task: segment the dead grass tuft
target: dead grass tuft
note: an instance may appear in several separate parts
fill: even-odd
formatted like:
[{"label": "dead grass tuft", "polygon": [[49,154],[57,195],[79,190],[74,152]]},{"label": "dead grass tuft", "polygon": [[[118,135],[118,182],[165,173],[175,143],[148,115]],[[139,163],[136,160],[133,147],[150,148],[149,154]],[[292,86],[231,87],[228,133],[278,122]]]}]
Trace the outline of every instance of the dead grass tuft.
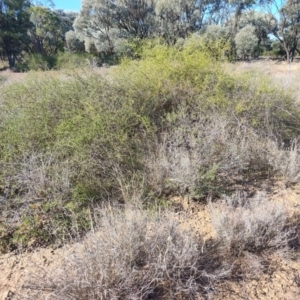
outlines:
[{"label": "dead grass tuft", "polygon": [[230,273],[230,266],[222,265],[209,246],[204,244],[202,240],[197,238],[191,231],[181,231],[175,221],[164,215],[155,215],[139,209],[126,209],[122,211],[111,208],[107,208],[98,212],[99,224],[98,223],[99,232],[90,234],[85,240],[83,244],[78,246],[73,253],[69,253],[64,259],[63,264],[53,273],[32,276],[25,286],[36,296],[43,294],[39,299],[190,299],[194,299],[198,295],[211,293],[215,283],[227,277]]},{"label": "dead grass tuft", "polygon": [[252,199],[245,194],[240,193],[229,197],[225,197],[220,201],[216,203],[209,201],[209,206],[212,224],[217,234],[221,244],[219,250],[225,256],[235,260],[233,264],[232,278],[236,277],[241,278],[259,278],[259,275],[266,272],[272,272],[272,268],[276,269],[276,266],[272,266],[272,256],[277,255],[289,259],[299,243],[298,242],[297,230],[298,226],[295,221],[297,218],[291,217],[283,204],[268,199],[264,193],[258,193]]}]

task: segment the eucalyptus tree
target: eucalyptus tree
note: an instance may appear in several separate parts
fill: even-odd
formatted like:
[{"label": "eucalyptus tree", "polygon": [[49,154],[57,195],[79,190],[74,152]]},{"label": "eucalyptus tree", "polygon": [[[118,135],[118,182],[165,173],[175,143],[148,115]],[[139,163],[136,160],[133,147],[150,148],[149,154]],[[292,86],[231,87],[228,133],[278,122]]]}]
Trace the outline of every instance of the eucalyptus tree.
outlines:
[{"label": "eucalyptus tree", "polygon": [[157,21],[157,34],[165,38],[167,42],[172,44],[175,43],[178,38],[186,38],[188,34],[194,31],[201,28],[203,23],[204,19],[205,8],[204,1],[187,0],[156,0],[155,7],[155,17]]},{"label": "eucalyptus tree", "polygon": [[2,57],[7,59],[9,63],[9,67],[12,68],[14,67],[17,57],[26,49],[27,43],[27,31],[31,26],[27,9],[30,5],[30,2],[26,0],[0,0],[0,49]]},{"label": "eucalyptus tree", "polygon": [[[229,58],[230,50],[230,33],[228,27],[217,25],[208,25],[199,31],[193,34],[190,39],[192,43],[196,42],[200,47],[202,49],[213,58],[220,60]],[[185,43],[189,44],[189,40]]]},{"label": "eucalyptus tree", "polygon": [[60,10],[62,9],[56,10],[52,10],[59,20],[59,24],[60,26],[56,29],[55,34],[56,32],[57,49],[62,51],[66,45],[66,33],[74,30],[73,25],[74,22],[78,14],[77,12],[68,11]]},{"label": "eucalyptus tree", "polygon": [[30,20],[34,26],[29,30],[30,39],[33,46],[33,51],[42,55],[49,55],[55,52],[55,44],[53,40],[55,38],[57,29],[60,27],[60,20],[54,12],[50,9],[46,7],[38,6],[31,6],[28,11],[30,14]]},{"label": "eucalyptus tree", "polygon": [[170,44],[175,44],[178,39],[184,39],[192,33],[202,28],[207,25],[218,24],[226,19],[229,12],[229,5],[227,0],[142,0],[83,0],[82,4],[82,8],[79,15],[74,22],[74,26],[76,34],[85,43],[87,51],[94,51],[103,52],[107,54],[114,53],[116,45],[129,38],[135,38],[142,39],[152,37],[160,37]]},{"label": "eucalyptus tree", "polygon": [[76,16],[74,13],[67,13],[61,10],[54,10],[44,6],[31,6],[28,10],[30,16],[30,20],[33,25],[29,31],[29,35],[31,42],[32,48],[32,52],[38,53],[42,55],[52,55],[56,54],[58,50],[63,50],[65,42],[65,33],[71,29],[74,20]]},{"label": "eucalyptus tree", "polygon": [[270,15],[270,19],[267,25],[270,32],[277,40],[280,43],[286,54],[286,59],[288,63],[292,62],[297,51],[299,54],[299,45],[298,45],[300,37],[300,0],[269,0],[265,2],[264,7],[269,14]]},{"label": "eucalyptus tree", "polygon": [[153,18],[154,4],[153,0],[119,0],[115,1],[105,0],[83,0],[82,4],[82,8],[79,15],[74,22],[74,26],[76,34],[85,43],[87,51],[91,51],[95,49],[99,52],[103,52],[106,54],[113,54],[116,46],[119,42],[130,37],[147,38],[155,28],[155,22]]},{"label": "eucalyptus tree", "polygon": [[258,40],[258,46],[263,45],[267,46],[270,42],[270,38],[269,37],[270,31],[268,27],[268,23],[269,25],[271,21],[272,23],[272,18],[270,15],[260,11],[259,11],[252,10],[244,12],[241,16],[240,21],[238,26],[239,30],[240,30],[245,27],[245,26],[250,25],[254,27],[254,32]]},{"label": "eucalyptus tree", "polygon": [[228,5],[230,5],[231,11],[232,12],[231,19],[232,20],[231,25],[232,26],[231,30],[232,38],[234,38],[238,31],[238,27],[239,25],[240,19],[244,11],[248,9],[253,7],[256,3],[256,0],[227,0]]},{"label": "eucalyptus tree", "polygon": [[[243,31],[237,39],[239,42],[239,47],[241,50],[241,38],[247,36],[248,33],[250,38],[254,42],[253,33],[256,37],[256,42],[257,40],[256,48],[260,50],[261,46],[266,48],[270,47],[271,41],[269,35],[270,31],[268,27],[269,22],[273,19],[268,14],[250,9],[243,12],[241,15],[237,24],[236,33],[233,40],[234,42],[235,51],[237,51],[236,37],[243,28],[248,28]],[[235,25],[235,17],[233,14],[226,24],[226,28],[229,28],[233,37],[232,31]],[[252,27],[247,27],[249,25]]]},{"label": "eucalyptus tree", "polygon": [[114,53],[117,45],[130,38],[136,38],[141,39],[155,37],[162,37],[167,44],[175,44],[178,40],[186,38],[192,33],[200,30],[210,25],[224,25],[233,13],[234,21],[231,31],[231,41],[233,41],[238,29],[238,22],[243,11],[255,4],[255,0],[83,0],[82,4],[82,8],[79,15],[74,21],[75,36],[85,43],[86,50],[90,52],[101,52],[109,55]]},{"label": "eucalyptus tree", "polygon": [[83,42],[79,39],[74,30],[70,30],[66,32],[65,37],[65,45],[64,49],[68,52],[73,53],[84,52],[85,50],[85,46]]},{"label": "eucalyptus tree", "polygon": [[251,25],[247,25],[244,27],[236,34],[235,39],[235,43],[236,47],[237,55],[243,59],[254,56],[254,53],[257,47],[258,43],[258,38],[255,33],[255,27]]}]

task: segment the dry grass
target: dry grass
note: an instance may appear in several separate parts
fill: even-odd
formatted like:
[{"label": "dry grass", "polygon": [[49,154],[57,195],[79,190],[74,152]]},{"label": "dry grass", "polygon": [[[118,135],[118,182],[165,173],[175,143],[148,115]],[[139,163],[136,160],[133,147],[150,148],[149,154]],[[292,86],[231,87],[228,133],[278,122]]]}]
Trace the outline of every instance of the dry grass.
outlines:
[{"label": "dry grass", "polygon": [[225,68],[231,73],[237,74],[241,74],[245,72],[251,72],[255,73],[258,79],[262,75],[267,76],[273,80],[275,84],[282,87],[283,89],[288,90],[293,93],[296,98],[300,101],[300,92],[298,83],[300,75],[300,62],[296,61],[290,65],[283,61],[281,62],[276,61],[272,60],[258,60],[260,61],[246,62],[242,62],[234,64],[225,64]]},{"label": "dry grass", "polygon": [[265,179],[275,176],[282,179],[287,185],[297,183],[300,175],[300,150],[298,140],[292,140],[290,147],[285,147],[272,138],[262,136],[247,124],[219,115],[210,115],[210,123],[204,119],[194,124],[182,122],[179,127],[164,135],[163,140],[157,144],[156,152],[150,154],[145,160],[148,170],[150,185],[160,193],[172,194],[178,192],[184,193],[188,192],[195,198],[204,198],[208,195],[221,195],[227,191],[233,191],[236,187],[236,183],[259,182],[263,183]]},{"label": "dry grass", "polygon": [[220,201],[214,203],[209,200],[209,207],[212,225],[217,234],[217,238],[220,242],[219,250],[224,256],[234,260],[232,274],[232,278],[257,279],[264,273],[269,272],[273,272],[278,268],[271,258],[278,256],[288,260],[292,257],[294,252],[298,249],[299,241],[298,235],[299,223],[295,217],[290,215],[285,206],[281,203],[270,201],[264,193],[257,193],[252,199],[245,194],[240,193],[229,197],[225,197]]},{"label": "dry grass", "polygon": [[264,252],[275,251],[279,249],[283,249],[288,247],[288,243],[293,233],[290,227],[287,231],[287,226],[289,218],[287,211],[282,203],[270,202],[263,193],[259,193],[253,198],[247,198],[246,195],[239,194],[229,197],[225,197],[216,203],[210,201],[209,205],[213,227],[224,245],[229,251],[233,251],[238,256],[244,251],[252,253],[260,254]]},{"label": "dry grass", "polygon": [[37,273],[29,275],[23,288],[29,293],[29,299],[51,299],[55,300],[80,299],[213,299],[217,284],[230,280],[258,279],[265,272],[274,272],[276,265],[272,266],[272,255],[283,255],[286,259],[296,249],[297,231],[296,224],[282,204],[269,201],[265,194],[261,193],[252,198],[242,194],[226,197],[217,202],[209,201],[209,207],[212,225],[217,235],[213,240],[204,240],[193,232],[191,228],[184,230],[170,212],[153,213],[139,208],[137,200],[134,206],[120,207],[108,207],[96,210],[94,215],[97,225],[81,244],[75,244],[63,258],[63,262],[53,271],[41,270]]},{"label": "dry grass", "polygon": [[61,201],[67,198],[71,192],[70,175],[71,169],[67,161],[63,163],[56,158],[54,154],[49,156],[37,153],[32,153],[31,155],[23,157],[23,159],[20,163],[20,172],[11,177],[6,180],[9,186],[14,186],[23,191],[22,198],[27,203],[33,202],[45,199],[46,198]]},{"label": "dry grass", "polygon": [[111,208],[98,211],[98,233],[92,233],[84,240],[83,244],[78,246],[73,253],[69,253],[60,267],[53,274],[32,275],[26,286],[32,293],[31,297],[35,299],[160,299],[195,299],[198,295],[211,293],[215,283],[227,277],[230,273],[230,267],[217,264],[213,252],[206,247],[201,239],[197,238],[191,231],[181,231],[176,222],[163,215],[152,214],[139,209],[127,209],[123,211]]}]

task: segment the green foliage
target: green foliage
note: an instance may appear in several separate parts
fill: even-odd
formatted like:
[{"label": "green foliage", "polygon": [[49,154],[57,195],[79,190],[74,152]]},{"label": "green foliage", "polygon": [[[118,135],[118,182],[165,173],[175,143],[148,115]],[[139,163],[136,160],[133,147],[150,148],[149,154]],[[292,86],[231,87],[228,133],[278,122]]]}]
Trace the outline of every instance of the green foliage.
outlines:
[{"label": "green foliage", "polygon": [[26,56],[24,60],[17,63],[16,66],[17,71],[24,72],[32,70],[35,71],[46,71],[52,69],[55,65],[56,64],[55,60],[56,60],[54,56],[46,56],[39,54],[33,54]]},{"label": "green foliage", "polygon": [[48,56],[39,54],[33,54],[25,56],[23,60],[18,62],[16,65],[16,70],[21,72],[34,71],[45,71],[53,69],[58,70],[74,69],[79,68],[84,68],[90,66],[94,63],[96,63],[96,67],[100,59],[94,56],[87,53],[76,53],[60,52],[57,54],[52,56]]},{"label": "green foliage", "polygon": [[72,22],[74,21],[75,15],[72,13],[66,13],[62,11],[58,10],[52,10],[49,8],[41,6],[30,6],[27,11],[30,16],[30,20],[33,25],[29,32],[29,36],[31,43],[31,52],[39,54],[45,56],[51,56],[55,55],[59,51],[63,51],[65,39],[65,35],[72,27]]},{"label": "green foliage", "polygon": [[[240,57],[244,59],[249,56],[257,56],[265,50],[271,51],[270,33],[280,43],[286,54],[287,60],[292,60],[298,50],[299,30],[299,21],[297,15],[300,5],[291,1],[284,2],[278,5],[275,0],[261,3],[257,10],[245,10],[255,5],[255,1],[244,1],[240,3],[233,1],[218,2],[210,1],[172,0],[168,1],[162,0],[152,1],[140,0],[136,2],[122,0],[118,2],[111,2],[104,0],[84,0],[79,13],[56,10],[43,5],[38,1],[34,2],[26,0],[1,1],[2,13],[0,17],[0,45],[1,55],[8,59],[11,69],[24,54],[39,54],[45,57],[45,61],[63,51],[71,53],[81,53],[85,51],[91,54],[99,56],[104,63],[111,64],[119,63],[120,57],[135,57],[136,46],[141,44],[140,40],[159,39],[166,45],[175,45],[180,48],[191,35],[195,34],[201,37],[201,49],[213,57],[219,59]],[[46,69],[43,65],[40,69]]]},{"label": "green foliage", "polygon": [[247,7],[251,7],[254,3],[253,1],[245,1],[241,4],[231,1],[214,3],[214,1],[198,2],[200,1],[183,0],[177,1],[173,0],[169,1],[162,0],[154,1],[147,1],[143,0],[135,2],[127,1],[111,2],[103,0],[94,1],[92,0],[84,0],[80,13],[74,22],[74,26],[76,35],[84,44],[87,52],[95,51],[110,56],[119,51],[120,44],[129,39],[138,39],[161,38],[168,45],[175,45],[180,41],[189,37],[191,34],[203,29],[209,24],[218,27],[217,24],[225,25],[232,12],[232,8],[241,11]]},{"label": "green foliage", "polygon": [[276,57],[284,57],[285,55],[285,51],[280,42],[276,41],[273,41],[272,44],[271,51],[270,49],[269,55],[272,55]]},{"label": "green foliage", "polygon": [[192,35],[191,38],[186,40],[185,45],[190,45],[197,50],[209,54],[211,58],[221,61],[222,60],[226,60],[230,59],[230,55],[231,45],[229,32],[226,28],[222,28],[218,26],[208,26],[204,32],[200,34],[198,33]]},{"label": "green foliage", "polygon": [[256,35],[255,34],[255,27],[251,25],[246,25],[245,27],[238,32],[235,38],[235,42],[238,56],[244,59],[247,57],[251,57],[254,56],[255,50],[257,49],[258,43],[258,39]]},{"label": "green foliage", "polygon": [[30,5],[30,2],[26,0],[13,0],[5,1],[1,0],[0,3],[0,51],[3,57],[7,58],[10,68],[14,67],[15,63],[22,51],[26,49],[28,42],[27,31],[31,26],[29,19],[29,14],[27,13],[27,9]]},{"label": "green foliage", "polygon": [[99,59],[96,57],[87,53],[77,53],[59,52],[55,57],[55,64],[54,68],[57,70],[71,69],[82,68],[92,65],[93,62],[98,63]]},{"label": "green foliage", "polygon": [[84,52],[85,50],[83,41],[82,43],[77,36],[75,31],[71,30],[69,31],[67,31],[65,35],[66,44],[65,49],[68,52],[73,53],[80,52]]},{"label": "green foliage", "polygon": [[218,164],[214,163],[211,166],[207,167],[201,167],[199,170],[198,178],[198,182],[194,185],[196,186],[191,189],[191,196],[195,199],[199,200],[200,199],[206,198],[207,196],[208,195],[212,197],[219,196],[223,194],[225,190],[222,186],[222,183],[218,182],[218,171],[219,167]]},{"label": "green foliage", "polygon": [[[187,45],[181,52],[174,48],[161,45],[156,45],[151,43],[145,47],[141,55],[143,59],[138,62],[130,62],[125,60],[118,70],[115,75],[121,84],[126,81],[128,92],[131,97],[137,97],[135,100],[137,106],[149,112],[155,121],[159,122],[158,116],[171,112],[181,104],[187,103],[188,99],[199,93],[207,88],[205,81],[210,77],[216,76],[220,71],[218,64],[213,65],[209,57],[206,53],[199,51],[195,51],[196,47],[192,44]],[[144,91],[143,98],[140,97],[140,91]],[[183,91],[186,90],[186,96]],[[188,92],[192,93],[189,96]]]},{"label": "green foliage", "polygon": [[[8,226],[9,237],[2,237],[12,245],[29,245],[32,238],[44,245],[64,238],[68,234],[82,233],[90,226],[92,219],[90,212],[95,205],[104,201],[128,201],[129,196],[125,197],[127,182],[145,182],[142,194],[147,194],[150,201],[165,193],[164,186],[172,184],[172,189],[182,191],[185,187],[200,198],[223,191],[225,177],[230,178],[230,172],[236,172],[241,176],[253,158],[263,158],[253,145],[248,147],[241,164],[227,163],[231,156],[230,143],[224,141],[212,131],[212,138],[207,128],[214,128],[214,116],[227,121],[223,128],[229,140],[244,141],[239,130],[243,128],[259,137],[254,141],[268,140],[288,146],[291,141],[299,135],[300,121],[299,107],[288,94],[276,88],[266,79],[255,80],[254,74],[246,74],[238,78],[224,72],[218,62],[191,40],[179,50],[174,47],[163,46],[157,40],[138,48],[140,60],[131,61],[125,58],[120,66],[112,70],[107,78],[102,78],[97,72],[79,73],[73,72],[57,73],[31,73],[24,82],[12,84],[3,88],[1,93],[0,130],[0,192],[6,199],[6,213],[2,214],[2,226]],[[157,143],[168,145],[166,149],[187,153],[187,157],[197,157],[193,162],[196,171],[184,187],[181,180],[174,180],[172,173],[177,168],[175,163],[164,174],[159,184],[163,187],[160,192],[151,184],[149,166],[144,160],[157,151]],[[18,211],[22,217],[20,223],[13,225],[9,211]],[[30,206],[31,202],[41,204],[34,207]],[[179,175],[183,172],[180,166]]]},{"label": "green foliage", "polygon": [[54,52],[57,47],[55,43],[57,38],[57,33],[60,29],[60,22],[59,18],[55,14],[55,13],[48,8],[40,6],[32,6],[27,10],[30,15],[30,19],[33,25],[32,29],[30,31],[30,37],[35,51],[41,55],[51,55],[55,54]]}]

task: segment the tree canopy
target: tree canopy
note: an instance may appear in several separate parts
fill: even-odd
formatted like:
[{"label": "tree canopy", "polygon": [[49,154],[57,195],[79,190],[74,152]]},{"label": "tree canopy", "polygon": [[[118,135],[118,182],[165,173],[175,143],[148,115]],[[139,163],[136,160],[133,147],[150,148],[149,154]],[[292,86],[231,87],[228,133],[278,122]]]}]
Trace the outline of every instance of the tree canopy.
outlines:
[{"label": "tree canopy", "polygon": [[28,44],[28,40],[27,31],[31,26],[27,9],[30,5],[30,2],[27,0],[0,0],[0,49],[2,57],[8,58],[9,66],[13,67],[18,56],[24,50],[25,50]]}]

